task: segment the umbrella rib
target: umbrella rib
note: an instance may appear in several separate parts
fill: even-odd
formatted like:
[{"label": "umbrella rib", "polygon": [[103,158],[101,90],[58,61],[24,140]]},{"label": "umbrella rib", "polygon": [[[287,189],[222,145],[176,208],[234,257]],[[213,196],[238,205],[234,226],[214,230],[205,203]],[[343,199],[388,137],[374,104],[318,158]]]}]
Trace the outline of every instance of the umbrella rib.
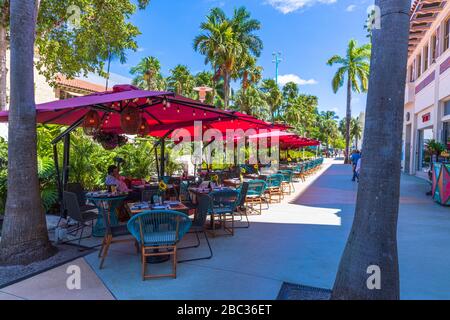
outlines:
[{"label": "umbrella rib", "polygon": [[144,109],[144,112],[154,120],[158,122],[158,124],[163,125],[165,124],[157,118],[147,110]]}]

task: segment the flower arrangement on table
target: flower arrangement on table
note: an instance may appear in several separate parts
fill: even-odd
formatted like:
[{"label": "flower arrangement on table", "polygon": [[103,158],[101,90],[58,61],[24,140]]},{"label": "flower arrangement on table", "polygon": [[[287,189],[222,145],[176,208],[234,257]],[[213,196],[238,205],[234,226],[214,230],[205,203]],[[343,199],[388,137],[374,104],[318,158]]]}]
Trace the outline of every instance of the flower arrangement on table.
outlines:
[{"label": "flower arrangement on table", "polygon": [[287,158],[288,163],[292,162],[292,160],[289,156],[289,158]]},{"label": "flower arrangement on table", "polygon": [[108,150],[112,150],[118,147],[125,145],[128,141],[127,137],[115,133],[111,133],[100,131],[93,136],[94,140],[101,144],[104,149]]},{"label": "flower arrangement on table", "polygon": [[219,184],[219,176],[216,174],[211,177],[211,181],[217,185]]},{"label": "flower arrangement on table", "polygon": [[167,190],[168,187],[167,184],[163,181],[161,180],[159,183],[159,190],[162,194],[163,193]]}]

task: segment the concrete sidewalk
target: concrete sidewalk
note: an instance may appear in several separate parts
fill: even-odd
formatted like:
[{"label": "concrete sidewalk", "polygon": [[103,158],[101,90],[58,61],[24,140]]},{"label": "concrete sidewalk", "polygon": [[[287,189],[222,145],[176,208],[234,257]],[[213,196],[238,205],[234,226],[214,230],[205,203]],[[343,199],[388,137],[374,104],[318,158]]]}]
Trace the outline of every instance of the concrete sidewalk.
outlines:
[{"label": "concrete sidewalk", "polygon": [[[357,183],[351,182],[351,168],[336,161],[327,160],[322,172],[308,179],[307,183],[296,183],[296,193],[279,204],[274,204],[260,216],[251,216],[251,229],[237,229],[235,237],[218,237],[210,240],[214,253],[214,259],[178,264],[178,279],[141,280],[139,259],[132,244],[120,244],[112,247],[103,269],[99,271],[97,254],[93,253],[80,260],[90,264],[83,267],[85,285],[80,292],[63,292],[67,275],[63,266],[1,290],[0,299],[12,298],[111,299],[276,299],[283,282],[326,288],[332,287],[341,255],[353,220],[357,188]],[[424,194],[430,189],[426,182],[415,177],[403,176],[398,234],[401,281],[401,298],[406,299],[450,299],[450,278],[447,274],[450,264],[450,209],[436,204]],[[179,259],[191,258],[207,254],[206,244],[197,249],[181,250]],[[149,272],[164,272],[169,264],[149,265]],[[193,238],[189,235],[180,246],[192,244]]]}]

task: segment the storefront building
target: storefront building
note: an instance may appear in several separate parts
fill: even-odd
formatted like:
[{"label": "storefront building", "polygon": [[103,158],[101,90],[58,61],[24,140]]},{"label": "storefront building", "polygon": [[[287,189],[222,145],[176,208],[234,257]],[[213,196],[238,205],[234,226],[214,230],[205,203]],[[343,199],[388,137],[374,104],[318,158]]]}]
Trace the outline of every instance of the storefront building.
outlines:
[{"label": "storefront building", "polygon": [[426,177],[432,160],[426,148],[429,141],[433,139],[450,146],[450,4],[446,1],[436,1],[416,0],[413,5],[411,19],[408,65],[405,99],[402,166],[405,173]]}]

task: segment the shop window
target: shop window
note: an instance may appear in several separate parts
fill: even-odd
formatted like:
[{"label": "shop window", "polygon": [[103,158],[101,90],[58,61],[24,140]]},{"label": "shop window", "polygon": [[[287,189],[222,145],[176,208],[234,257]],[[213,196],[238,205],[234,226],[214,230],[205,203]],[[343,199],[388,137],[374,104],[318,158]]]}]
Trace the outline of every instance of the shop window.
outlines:
[{"label": "shop window", "polygon": [[449,100],[445,102],[444,103],[444,116],[450,115],[450,100]]}]

